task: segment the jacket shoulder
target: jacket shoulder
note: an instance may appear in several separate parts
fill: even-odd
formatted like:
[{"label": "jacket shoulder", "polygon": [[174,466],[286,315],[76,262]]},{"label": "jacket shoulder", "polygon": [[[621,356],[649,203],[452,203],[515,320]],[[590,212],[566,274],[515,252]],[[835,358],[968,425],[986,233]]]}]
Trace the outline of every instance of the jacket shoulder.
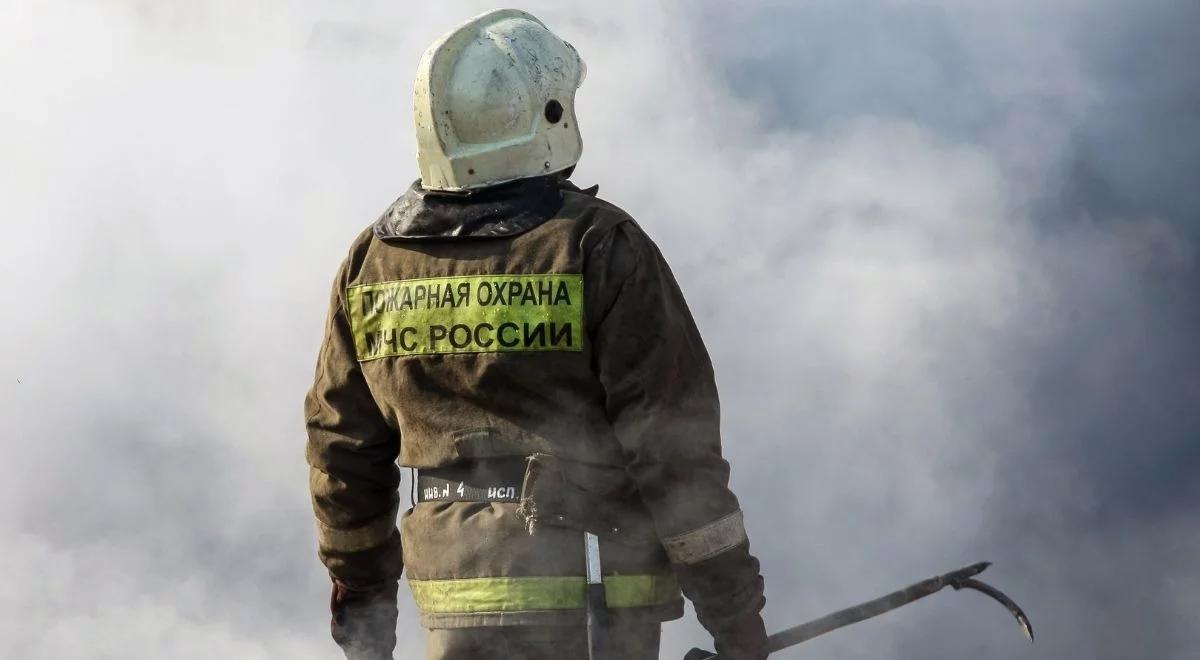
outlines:
[{"label": "jacket shoulder", "polygon": [[564,203],[561,214],[577,220],[586,225],[582,235],[581,247],[584,254],[595,255],[608,252],[615,240],[624,235],[645,236],[640,226],[629,212],[609,201],[583,191],[567,190],[564,194]]},{"label": "jacket shoulder", "polygon": [[374,242],[378,240],[373,229],[374,222],[360,232],[350,244],[347,255],[343,264],[341,274],[345,281],[351,280],[360,271],[370,249]]}]

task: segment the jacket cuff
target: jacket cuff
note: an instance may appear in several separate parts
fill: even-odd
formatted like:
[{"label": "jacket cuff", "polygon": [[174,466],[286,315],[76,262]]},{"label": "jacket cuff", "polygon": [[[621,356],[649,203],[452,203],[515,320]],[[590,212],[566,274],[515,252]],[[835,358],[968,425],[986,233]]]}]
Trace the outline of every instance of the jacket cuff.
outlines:
[{"label": "jacket cuff", "polygon": [[745,542],[718,555],[694,564],[675,564],[674,567],[684,594],[692,601],[701,624],[714,635],[761,611],[765,603],[763,579],[759,572],[759,562],[749,551],[749,542]]}]

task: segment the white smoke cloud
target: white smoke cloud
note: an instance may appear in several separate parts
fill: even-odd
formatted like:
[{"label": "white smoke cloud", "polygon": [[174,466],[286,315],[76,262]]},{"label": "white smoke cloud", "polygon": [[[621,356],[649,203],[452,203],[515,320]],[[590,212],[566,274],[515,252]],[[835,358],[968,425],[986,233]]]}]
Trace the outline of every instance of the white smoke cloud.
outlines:
[{"label": "white smoke cloud", "polygon": [[[1088,156],[1108,104],[1136,84],[1104,67],[1127,38],[1096,34],[1098,24],[1133,35],[1181,19],[1172,3],[1152,4],[1137,21],[1105,3],[961,3],[868,1],[806,3],[532,3],[526,6],[579,48],[590,69],[578,101],[586,152],[575,178],[635,214],[670,259],[712,350],[722,391],[727,451],[768,585],[768,627],[780,628],[977,559],[996,559],[993,581],[1027,606],[1041,638],[1030,649],[995,604],[953,593],[812,643],[807,653],[835,658],[1191,657],[1200,644],[1189,624],[1200,582],[1190,560],[1200,535],[1194,513],[1162,503],[1200,500],[1164,462],[1188,463],[1177,438],[1197,430],[1184,402],[1200,393],[1187,333],[1200,306],[1170,293],[1195,272],[1195,242],[1177,210],[1197,210],[1183,191],[1138,205],[1137,190],[1162,190],[1121,174],[1158,160],[1144,150]],[[411,74],[426,43],[486,4],[210,2],[7,3],[1,7],[0,195],[6,201],[0,285],[6,307],[0,413],[11,425],[0,518],[9,533],[0,554],[11,576],[0,598],[0,655],[17,658],[335,657],[325,626],[326,579],[315,557],[299,408],[316,355],[330,278],[352,237],[415,177],[410,102]],[[668,625],[663,657],[677,657],[706,638],[693,622]],[[401,591],[401,657],[419,657],[423,643],[413,608]],[[1189,79],[1172,73],[1152,100],[1165,108]],[[1113,439],[1140,426],[1139,443]],[[1121,106],[1136,121],[1154,113]]]}]

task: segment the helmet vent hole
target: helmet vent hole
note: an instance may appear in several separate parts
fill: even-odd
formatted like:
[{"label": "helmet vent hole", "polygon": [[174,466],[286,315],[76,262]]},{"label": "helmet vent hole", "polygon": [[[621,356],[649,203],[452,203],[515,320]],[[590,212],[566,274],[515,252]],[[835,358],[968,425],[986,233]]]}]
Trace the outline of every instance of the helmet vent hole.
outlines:
[{"label": "helmet vent hole", "polygon": [[544,112],[546,119],[553,124],[558,123],[562,118],[564,110],[561,104],[556,100],[552,99],[546,103]]}]

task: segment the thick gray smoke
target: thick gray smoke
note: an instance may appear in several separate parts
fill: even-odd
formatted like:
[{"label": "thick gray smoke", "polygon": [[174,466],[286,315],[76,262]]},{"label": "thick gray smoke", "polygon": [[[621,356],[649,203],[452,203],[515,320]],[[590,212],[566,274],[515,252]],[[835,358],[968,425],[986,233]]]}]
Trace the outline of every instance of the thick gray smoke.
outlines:
[{"label": "thick gray smoke", "polygon": [[[1200,457],[1200,185],[1200,6],[1193,2],[829,0],[802,2],[542,2],[526,5],[579,48],[590,68],[578,102],[586,149],[575,179],[638,216],[672,262],[712,350],[722,390],[726,445],[768,586],[768,627],[781,628],[980,558],[997,561],[987,576],[1027,607],[1040,639],[1029,647],[1001,608],[975,595],[949,593],[817,641],[787,658],[1198,658]],[[0,591],[0,656],[8,658],[328,658],[325,591],[307,499],[300,403],[311,378],[330,278],[351,238],[415,177],[410,103],[411,75],[426,43],[490,3],[171,1],[21,2],[0,2],[0,197],[5,205],[0,285],[7,314],[0,328],[0,414],[7,423],[6,476],[0,483],[5,588]],[[421,632],[403,589],[400,657],[420,657]],[[694,622],[668,625],[663,658],[706,640]]]}]

